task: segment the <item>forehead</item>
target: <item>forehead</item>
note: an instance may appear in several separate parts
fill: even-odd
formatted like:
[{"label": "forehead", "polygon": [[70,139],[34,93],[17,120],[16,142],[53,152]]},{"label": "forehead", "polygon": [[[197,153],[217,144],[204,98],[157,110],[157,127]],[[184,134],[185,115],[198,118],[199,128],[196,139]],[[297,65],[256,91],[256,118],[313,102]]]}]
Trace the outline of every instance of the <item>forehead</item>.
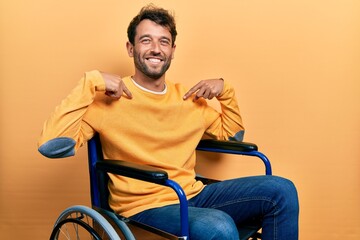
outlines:
[{"label": "forehead", "polygon": [[136,33],[135,38],[139,39],[140,38],[143,36],[147,35],[148,36],[159,38],[165,37],[169,39],[172,39],[171,34],[168,28],[164,26],[162,26],[150,20],[146,19],[144,20],[142,20],[138,25],[136,29]]}]

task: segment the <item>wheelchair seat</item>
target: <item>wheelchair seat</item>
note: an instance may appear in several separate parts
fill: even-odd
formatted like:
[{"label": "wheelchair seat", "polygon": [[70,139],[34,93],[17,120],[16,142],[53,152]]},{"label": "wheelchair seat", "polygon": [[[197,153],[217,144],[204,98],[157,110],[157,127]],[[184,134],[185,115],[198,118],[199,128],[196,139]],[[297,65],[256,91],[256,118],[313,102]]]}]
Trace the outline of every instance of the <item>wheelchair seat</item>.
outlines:
[{"label": "wheelchair seat", "polygon": [[[92,208],[81,206],[74,206],[67,209],[61,213],[54,226],[50,239],[81,239],[78,235],[87,235],[93,237],[90,239],[126,239],[130,240],[141,239],[189,239],[189,231],[187,201],[186,196],[179,184],[169,179],[165,171],[153,167],[136,164],[120,160],[114,160],[104,159],[99,135],[97,133],[93,138],[88,141],[88,157],[90,181],[91,199]],[[119,215],[113,212],[109,206],[108,201],[109,191],[107,186],[109,178],[108,173],[116,174],[169,187],[175,191],[179,199],[180,205],[181,229],[181,236],[175,236],[166,232]],[[197,147],[198,151],[218,152],[219,153],[252,156],[259,158],[264,162],[266,176],[272,174],[270,161],[264,154],[258,151],[258,147],[252,143],[232,141],[224,141],[207,139],[201,140]],[[248,227],[239,229],[240,239],[261,239],[261,234],[258,232],[259,228]],[[199,180],[204,181],[206,185],[219,180],[216,180],[199,177]]]}]

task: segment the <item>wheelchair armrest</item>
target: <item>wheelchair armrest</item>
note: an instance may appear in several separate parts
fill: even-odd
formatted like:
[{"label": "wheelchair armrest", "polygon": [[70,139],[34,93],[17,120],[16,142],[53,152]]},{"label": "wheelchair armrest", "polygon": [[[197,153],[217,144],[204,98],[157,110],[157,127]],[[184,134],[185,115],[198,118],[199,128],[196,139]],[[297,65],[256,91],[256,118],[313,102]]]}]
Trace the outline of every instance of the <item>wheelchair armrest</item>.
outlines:
[{"label": "wheelchair armrest", "polygon": [[210,151],[216,151],[214,152],[221,151],[231,151],[248,152],[257,151],[258,149],[257,145],[252,143],[236,141],[224,140],[205,139],[200,141],[197,147],[197,150]]},{"label": "wheelchair armrest", "polygon": [[177,195],[179,199],[180,204],[181,228],[181,234],[184,236],[189,236],[188,213],[188,204],[186,195],[184,191],[178,183],[169,179],[167,172],[158,169],[154,167],[141,165],[120,160],[104,160],[96,162],[95,169],[98,170],[123,176],[154,183],[167,186],[173,189]]},{"label": "wheelchair armrest", "polygon": [[136,179],[145,181],[159,184],[163,184],[168,179],[168,175],[165,171],[158,169],[154,167],[137,164],[120,160],[104,160],[96,162],[96,169],[102,171],[119,175]]},{"label": "wheelchair armrest", "polygon": [[234,141],[230,141],[209,139],[205,139],[200,141],[196,149],[196,150],[205,151],[216,152],[221,153],[234,154],[250,156],[254,156],[260,158],[263,162],[265,166],[265,174],[268,175],[272,175],[271,163],[270,162],[268,158],[262,153],[258,151],[258,148],[256,144],[246,142]]}]

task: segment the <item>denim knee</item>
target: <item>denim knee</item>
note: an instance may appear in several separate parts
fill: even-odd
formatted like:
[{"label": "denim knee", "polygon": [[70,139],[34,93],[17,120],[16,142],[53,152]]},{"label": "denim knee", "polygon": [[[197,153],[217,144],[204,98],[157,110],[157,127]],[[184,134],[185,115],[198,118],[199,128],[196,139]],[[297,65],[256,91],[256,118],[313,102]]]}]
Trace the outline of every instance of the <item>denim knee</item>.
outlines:
[{"label": "denim knee", "polygon": [[222,211],[214,209],[208,209],[202,213],[190,222],[190,239],[203,240],[217,240],[221,239],[232,240],[239,240],[239,234],[236,225],[231,217],[226,213]]},{"label": "denim knee", "polygon": [[298,196],[296,188],[293,182],[287,179],[280,177],[273,176],[270,181],[269,184],[271,184],[271,188],[273,189],[273,200],[275,200],[275,202],[279,210],[284,210],[288,212],[292,212],[296,214],[298,213],[299,209]]},{"label": "denim knee", "polygon": [[268,208],[264,208],[265,213],[263,223],[263,239],[289,239],[293,240],[298,239],[298,227],[299,205],[297,191],[294,184],[290,180],[283,178],[274,176],[267,179],[271,195],[269,195],[269,200],[267,204]]}]

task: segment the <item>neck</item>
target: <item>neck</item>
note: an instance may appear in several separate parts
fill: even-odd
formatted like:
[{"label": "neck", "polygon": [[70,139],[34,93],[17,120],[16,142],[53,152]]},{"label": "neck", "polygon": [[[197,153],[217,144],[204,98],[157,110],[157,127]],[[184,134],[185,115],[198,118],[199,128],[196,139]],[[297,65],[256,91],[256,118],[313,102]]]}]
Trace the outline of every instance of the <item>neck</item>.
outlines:
[{"label": "neck", "polygon": [[141,86],[149,90],[157,92],[162,92],[165,88],[165,75],[164,75],[157,79],[155,79],[142,75],[134,73],[136,74],[133,76],[132,77],[135,82]]}]

